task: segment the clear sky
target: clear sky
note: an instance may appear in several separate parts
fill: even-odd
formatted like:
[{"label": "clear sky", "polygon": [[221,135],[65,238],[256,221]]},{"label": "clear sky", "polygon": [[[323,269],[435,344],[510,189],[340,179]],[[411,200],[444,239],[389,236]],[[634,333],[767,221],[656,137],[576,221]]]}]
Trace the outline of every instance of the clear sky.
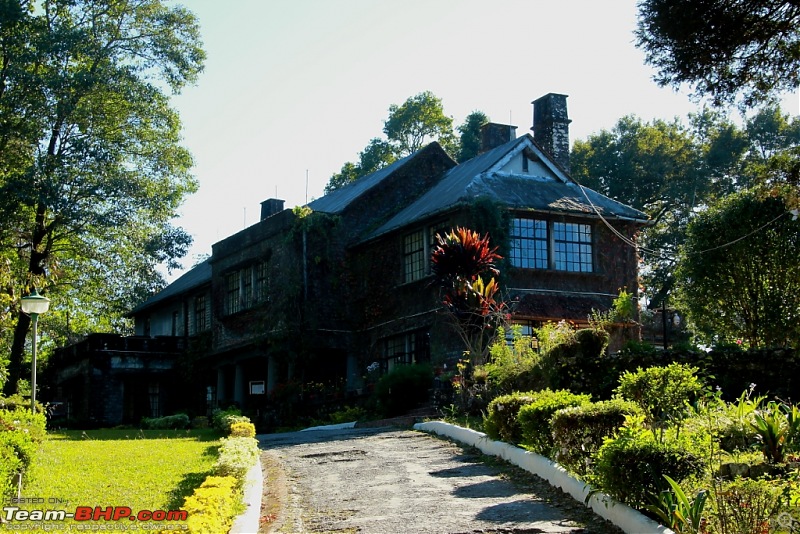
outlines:
[{"label": "clear sky", "polygon": [[[550,92],[567,94],[571,140],[582,139],[603,129],[610,129],[623,115],[634,114],[645,120],[683,118],[699,108],[686,93],[658,87],[652,80],[654,70],[644,65],[644,54],[634,46],[636,0],[251,0],[181,0],[199,19],[208,62],[198,83],[173,99],[184,125],[184,144],[193,154],[200,191],[186,200],[177,223],[194,237],[194,246],[182,263],[189,268],[201,254],[210,254],[212,244],[258,221],[261,201],[271,198],[285,199],[287,209],[322,196],[327,180],[347,161],[355,161],[370,139],[381,135],[390,104],[401,104],[409,97],[429,89],[443,101],[445,111],[458,126],[474,109],[485,112],[493,122],[516,124],[518,136],[528,132],[532,121],[532,100]],[[798,115],[798,96],[786,99],[784,110]]]}]

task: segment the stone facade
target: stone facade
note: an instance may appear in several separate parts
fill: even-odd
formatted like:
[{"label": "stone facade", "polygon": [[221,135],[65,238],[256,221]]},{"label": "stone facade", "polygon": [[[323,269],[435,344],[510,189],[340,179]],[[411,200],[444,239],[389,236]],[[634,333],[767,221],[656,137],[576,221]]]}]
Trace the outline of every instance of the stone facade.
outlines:
[{"label": "stone facade", "polygon": [[579,186],[569,178],[569,146],[566,95],[549,94],[534,102],[534,134],[516,138],[512,125],[488,124],[481,154],[459,165],[436,143],[300,208],[283,209],[283,201],[271,198],[262,203],[262,220],[214,245],[211,258],[132,311],[137,334],[167,330],[166,320],[183,343],[195,410],[237,404],[259,417],[274,408],[274,400],[290,387],[309,395],[346,395],[361,390],[366,368],[376,361],[384,372],[396,366],[426,360],[438,366],[458,359],[464,350],[443,311],[430,274],[430,258],[436,235],[461,225],[489,235],[504,257],[500,282],[516,321],[531,326],[564,319],[583,324],[591,310],[607,310],[622,287],[637,295],[637,259],[635,250],[607,227],[631,240],[646,221],[646,215]]}]

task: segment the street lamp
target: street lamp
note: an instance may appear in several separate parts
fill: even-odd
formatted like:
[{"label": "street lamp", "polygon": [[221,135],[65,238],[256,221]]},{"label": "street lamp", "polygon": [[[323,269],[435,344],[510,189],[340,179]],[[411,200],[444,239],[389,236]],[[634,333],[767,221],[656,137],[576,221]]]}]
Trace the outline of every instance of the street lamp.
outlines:
[{"label": "street lamp", "polygon": [[21,298],[21,303],[22,311],[31,317],[33,326],[32,331],[33,338],[32,343],[32,352],[31,407],[32,412],[35,413],[36,395],[37,351],[37,335],[38,315],[48,312],[50,301],[48,298],[40,295],[34,290],[30,295]]}]

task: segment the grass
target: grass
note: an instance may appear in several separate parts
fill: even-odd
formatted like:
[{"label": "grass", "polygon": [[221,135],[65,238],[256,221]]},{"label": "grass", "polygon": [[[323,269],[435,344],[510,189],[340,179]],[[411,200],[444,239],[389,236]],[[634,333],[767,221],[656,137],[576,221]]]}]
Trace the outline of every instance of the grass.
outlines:
[{"label": "grass", "polygon": [[[95,431],[68,431],[50,434],[42,444],[32,470],[32,482],[23,489],[22,496],[28,498],[43,498],[47,508],[54,509],[54,502],[62,503],[66,511],[74,511],[76,506],[127,506],[135,512],[141,510],[177,510],[185,499],[210,473],[217,454],[219,434],[212,430],[99,430]],[[23,509],[42,508],[41,504],[22,504]]]}]

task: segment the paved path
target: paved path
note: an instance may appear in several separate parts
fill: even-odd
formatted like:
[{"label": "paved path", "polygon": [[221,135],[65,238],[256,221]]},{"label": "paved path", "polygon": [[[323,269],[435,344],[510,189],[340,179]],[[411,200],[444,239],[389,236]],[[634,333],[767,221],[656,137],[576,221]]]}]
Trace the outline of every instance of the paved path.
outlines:
[{"label": "paved path", "polygon": [[579,533],[614,534],[622,532],[541,479],[510,466],[489,461],[476,450],[463,449],[456,444],[416,431],[381,428],[313,431],[260,436],[265,467],[267,492],[265,499],[274,512],[260,532],[314,533],[318,532],[403,533]]}]

